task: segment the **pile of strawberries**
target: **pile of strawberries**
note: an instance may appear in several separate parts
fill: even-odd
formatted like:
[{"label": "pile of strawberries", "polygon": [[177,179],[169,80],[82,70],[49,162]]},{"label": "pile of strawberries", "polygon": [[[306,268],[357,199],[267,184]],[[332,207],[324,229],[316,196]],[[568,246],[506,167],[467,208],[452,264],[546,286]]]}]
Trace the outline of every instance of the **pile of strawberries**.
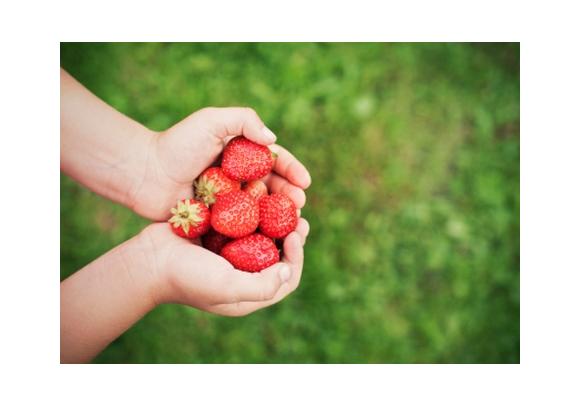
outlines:
[{"label": "pile of strawberries", "polygon": [[192,239],[202,236],[202,246],[226,258],[236,269],[249,272],[258,272],[280,261],[280,254],[275,241],[283,238],[296,229],[298,219],[296,206],[286,195],[278,193],[268,194],[267,185],[260,180],[272,170],[276,156],[268,147],[257,144],[240,135],[231,140],[224,149],[220,167],[211,167],[205,170],[194,183],[194,198],[179,201],[176,207],[171,209],[172,216],[169,220],[172,230],[181,237]]}]

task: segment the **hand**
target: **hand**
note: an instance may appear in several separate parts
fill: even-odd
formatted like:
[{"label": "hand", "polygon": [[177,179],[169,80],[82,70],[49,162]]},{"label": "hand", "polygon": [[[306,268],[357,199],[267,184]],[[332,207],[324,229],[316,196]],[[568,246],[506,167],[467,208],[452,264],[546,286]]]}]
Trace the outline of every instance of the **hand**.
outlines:
[{"label": "hand", "polygon": [[272,192],[281,192],[290,197],[299,209],[304,206],[306,198],[303,190],[310,185],[311,179],[307,170],[295,157],[281,146],[274,144],[276,136],[266,128],[256,112],[249,108],[204,108],[186,118],[166,131],[154,134],[150,139],[146,163],[139,181],[132,191],[129,205],[138,213],[153,220],[166,221],[170,214],[169,209],[175,205],[178,199],[193,197],[192,184],[195,178],[215,161],[228,141],[235,136],[242,135],[257,143],[269,146],[278,156],[272,174],[268,175],[264,180]]},{"label": "hand", "polygon": [[[156,305],[165,302],[183,303],[214,313],[233,316],[241,316],[277,302],[293,291],[299,284],[303,263],[303,245],[310,229],[306,220],[300,219],[296,230],[287,236],[284,242],[284,257],[282,261],[259,273],[251,274],[236,270],[223,258],[173,234],[167,223],[151,224],[136,237],[120,245],[84,267],[61,283],[61,362],[84,362],[89,360]],[[196,112],[165,132],[155,133],[116,111],[97,98],[61,69],[61,167],[64,172],[98,194],[132,208],[138,213],[153,220],[166,221],[178,199],[192,197],[192,181],[218,157],[227,141],[234,136],[243,135],[256,142],[270,147],[278,156],[272,173],[263,179],[271,191],[284,193],[291,198],[299,210],[305,203],[304,189],[310,185],[310,175],[301,163],[282,147],[274,144],[275,136],[267,129],[254,111],[246,108],[207,108]]]},{"label": "hand", "polygon": [[258,273],[247,273],[234,269],[228,261],[196,244],[175,235],[167,223],[151,224],[135,237],[123,243],[84,267],[61,283],[61,362],[87,362],[138,320],[161,303],[179,303],[189,305],[213,313],[230,316],[242,316],[280,301],[297,287],[300,281],[303,263],[303,245],[309,231],[308,222],[300,218],[297,229],[286,237],[284,244],[284,260]]},{"label": "hand", "polygon": [[[271,192],[282,192],[290,197],[299,209],[304,206],[306,198],[303,189],[309,186],[311,178],[304,166],[285,149],[274,143],[276,137],[264,125],[256,113],[249,108],[205,108],[193,114],[163,133],[156,134],[150,148],[148,163],[140,188],[136,189],[133,207],[135,211],[155,220],[167,220],[170,210],[178,199],[192,197],[192,181],[216,160],[226,143],[235,136],[243,135],[257,143],[268,145],[278,156],[272,173],[263,179]],[[293,291],[299,284],[303,263],[303,245],[309,230],[306,220],[300,219],[296,230],[284,240],[284,260],[259,273],[253,274],[237,270],[225,259],[195,244],[174,235],[166,224],[150,225],[142,234],[147,237],[150,246],[148,250],[154,258],[148,262],[156,265],[155,273],[160,287],[154,297],[155,302],[169,302],[186,304],[206,311],[229,316],[240,316],[277,302]]]},{"label": "hand", "polygon": [[284,256],[282,261],[258,273],[250,273],[237,270],[225,259],[199,246],[199,241],[191,242],[175,235],[166,223],[151,224],[139,236],[142,246],[143,254],[149,257],[146,262],[153,268],[149,268],[156,282],[152,290],[152,298],[155,303],[178,303],[188,305],[212,313],[229,316],[242,316],[273,304],[281,300],[296,289],[300,281],[303,265],[303,246],[309,231],[309,225],[305,219],[300,218],[296,230],[288,235],[284,241]]}]

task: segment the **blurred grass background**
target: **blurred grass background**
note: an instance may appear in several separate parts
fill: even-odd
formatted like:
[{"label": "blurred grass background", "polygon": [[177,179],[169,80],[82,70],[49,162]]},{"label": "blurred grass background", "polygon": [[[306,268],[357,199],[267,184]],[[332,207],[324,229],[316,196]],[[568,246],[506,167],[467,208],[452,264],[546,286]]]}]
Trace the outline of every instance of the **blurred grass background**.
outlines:
[{"label": "blurred grass background", "polygon": [[[254,107],[283,144],[311,170],[313,182],[303,214],[311,223],[301,287],[278,305],[244,318],[223,318],[174,304],[158,307],[113,343],[94,361],[102,363],[316,363],[519,363],[519,44],[97,44],[65,43],[61,45],[61,65],[100,98],[154,130],[163,130],[201,107],[240,105]],[[148,221],[89,192],[62,175],[61,180],[61,280],[116,245],[137,233]]]}]

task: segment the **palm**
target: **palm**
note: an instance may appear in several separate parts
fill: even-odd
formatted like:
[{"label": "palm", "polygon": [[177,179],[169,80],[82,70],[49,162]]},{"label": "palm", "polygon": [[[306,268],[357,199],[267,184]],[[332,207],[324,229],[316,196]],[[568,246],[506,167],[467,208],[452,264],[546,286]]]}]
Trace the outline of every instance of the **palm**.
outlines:
[{"label": "palm", "polygon": [[[253,110],[241,108],[209,108],[196,112],[168,130],[155,136],[149,150],[149,157],[143,180],[136,190],[133,208],[140,214],[153,220],[166,221],[177,200],[191,197],[193,193],[192,186],[194,179],[217,159],[227,141],[234,136],[243,135],[255,142],[266,145],[278,155],[272,173],[263,179],[271,192],[284,193],[293,200],[299,210],[303,207],[306,199],[304,189],[310,185],[310,176],[304,166],[291,154],[279,145],[271,144],[274,138],[269,138],[262,122]],[[308,222],[301,218],[295,231],[288,235],[284,242],[284,259],[259,273],[252,274],[234,269],[228,261],[196,244],[174,235],[167,223],[151,224],[145,231],[153,245],[151,250],[163,281],[159,300],[186,304],[218,314],[237,316],[247,314],[281,300],[297,287],[301,276],[303,260],[303,245],[309,230]],[[290,279],[285,281],[282,275],[286,274],[285,270],[290,272]]]},{"label": "palm", "polygon": [[215,161],[223,148],[223,142],[200,123],[195,114],[163,133],[158,134],[150,149],[147,167],[144,179],[136,195],[135,211],[153,220],[162,221],[168,218],[170,208],[174,206],[177,200],[192,197],[192,184],[195,178]]},{"label": "palm", "polygon": [[[193,193],[192,186],[194,179],[217,159],[227,141],[234,136],[242,134],[256,139],[261,132],[257,123],[249,124],[255,113],[250,110],[233,108],[219,109],[202,109],[191,115],[165,132],[157,134],[150,144],[145,172],[134,193],[133,209],[145,217],[158,221],[168,220],[170,208],[174,206],[177,200],[192,197]],[[274,168],[274,173],[264,179],[271,191],[284,193],[292,199],[299,209],[305,204],[305,195],[303,189],[310,185],[310,176],[302,164],[281,146],[273,144],[269,146],[278,156]]]},{"label": "palm", "polygon": [[279,279],[280,262],[258,273],[248,273],[237,270],[225,259],[198,245],[175,235],[167,224],[158,223],[150,225],[145,231],[152,244],[151,250],[154,254],[157,265],[162,269],[163,287],[158,301],[169,301],[188,305],[217,314],[236,316],[244,315],[277,302],[281,300],[298,286],[301,277],[303,258],[302,246],[308,233],[308,224],[301,218],[296,232],[291,233],[284,242],[285,257],[282,262],[291,269],[291,278],[284,284]]}]

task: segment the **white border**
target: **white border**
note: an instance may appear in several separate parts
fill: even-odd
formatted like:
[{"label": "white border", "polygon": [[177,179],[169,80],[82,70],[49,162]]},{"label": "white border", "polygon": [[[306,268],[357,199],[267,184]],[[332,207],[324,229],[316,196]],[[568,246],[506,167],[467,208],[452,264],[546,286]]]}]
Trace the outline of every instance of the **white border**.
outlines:
[{"label": "white border", "polygon": [[[330,2],[268,2],[207,3],[142,1],[138,2],[101,1],[87,4],[69,1],[60,3],[12,4],[3,13],[6,20],[1,29],[5,43],[2,67],[4,125],[2,154],[3,220],[4,249],[1,285],[3,371],[7,372],[0,398],[1,404],[37,404],[54,400],[62,404],[95,404],[248,403],[252,404],[305,403],[363,403],[363,399],[389,401],[395,404],[421,403],[470,404],[519,404],[528,401],[556,404],[578,402],[575,368],[579,357],[578,299],[579,275],[579,208],[578,75],[580,64],[573,36],[578,34],[577,12],[563,2],[521,6],[493,0],[472,5],[460,1],[379,3],[360,1],[343,6]],[[59,40],[182,40],[403,41],[522,41],[521,112],[521,359],[522,365],[447,366],[380,365],[376,366],[170,366],[62,366],[58,364],[58,285],[56,281],[59,265],[58,133],[59,99],[58,82]],[[22,217],[31,207],[45,214],[39,227],[24,227]]]}]

